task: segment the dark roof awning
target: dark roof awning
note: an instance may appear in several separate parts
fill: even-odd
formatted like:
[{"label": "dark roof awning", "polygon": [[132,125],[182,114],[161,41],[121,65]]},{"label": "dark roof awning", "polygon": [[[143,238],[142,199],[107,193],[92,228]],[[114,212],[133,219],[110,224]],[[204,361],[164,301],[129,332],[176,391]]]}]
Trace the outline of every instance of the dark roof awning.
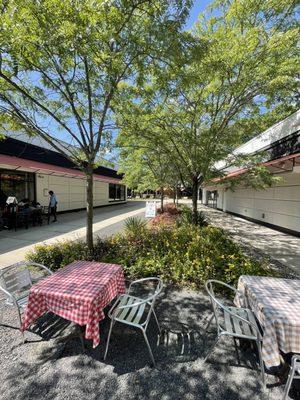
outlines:
[{"label": "dark roof awning", "polygon": [[[20,169],[24,171],[40,173],[48,175],[53,175],[66,176],[76,178],[85,178],[85,174],[79,170],[57,166],[40,162],[29,160],[24,159],[17,157],[2,155],[0,153],[0,167],[5,168],[17,170]],[[121,179],[112,178],[94,173],[94,179],[99,181],[113,183],[117,183],[121,181]]]},{"label": "dark roof awning", "polygon": [[[38,172],[48,174],[57,174],[83,178],[85,175],[75,164],[64,155],[54,151],[11,138],[6,138],[0,141],[0,165],[3,168],[23,169],[34,172]],[[110,168],[100,166],[94,169],[94,179],[109,182],[121,182],[123,175]]]}]

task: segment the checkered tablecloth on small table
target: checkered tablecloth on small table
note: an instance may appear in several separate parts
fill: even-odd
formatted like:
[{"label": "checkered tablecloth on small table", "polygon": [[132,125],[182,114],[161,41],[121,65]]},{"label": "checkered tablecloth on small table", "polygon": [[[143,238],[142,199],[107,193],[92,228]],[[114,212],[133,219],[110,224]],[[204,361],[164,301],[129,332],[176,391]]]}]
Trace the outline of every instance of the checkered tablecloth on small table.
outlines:
[{"label": "checkered tablecloth on small table", "polygon": [[122,267],[119,265],[85,261],[75,261],[34,285],[30,290],[27,306],[23,318],[22,330],[26,330],[30,324],[46,312],[50,311],[66,319],[86,327],[85,334],[85,338],[93,340],[93,347],[96,347],[100,341],[99,323],[105,316],[103,310],[116,296],[125,292],[125,281]]},{"label": "checkered tablecloth on small table", "polygon": [[284,353],[300,353],[300,280],[253,276],[245,276],[239,277],[238,288],[238,292],[234,300],[235,304],[240,307],[248,307],[253,311],[263,330],[263,335],[262,356],[265,364],[268,368],[280,365],[280,350]]}]

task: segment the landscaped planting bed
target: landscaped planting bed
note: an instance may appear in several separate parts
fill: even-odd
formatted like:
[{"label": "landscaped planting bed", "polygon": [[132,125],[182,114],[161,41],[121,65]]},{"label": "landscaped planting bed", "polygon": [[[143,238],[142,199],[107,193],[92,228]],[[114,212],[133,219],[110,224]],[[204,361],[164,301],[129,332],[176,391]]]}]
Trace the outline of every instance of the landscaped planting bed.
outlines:
[{"label": "landscaped planting bed", "polygon": [[[150,276],[160,276],[165,282],[197,288],[202,286],[207,279],[217,279],[235,285],[240,275],[276,275],[275,271],[268,267],[267,262],[255,260],[245,255],[239,245],[233,242],[229,235],[221,229],[207,225],[202,215],[198,219],[199,225],[192,224],[189,212],[186,208],[181,212],[175,212],[173,206],[149,224],[137,219],[132,219],[127,222],[125,232],[103,239],[97,238],[93,253],[89,252],[85,244],[78,241],[59,243],[52,245],[39,245],[26,256],[30,260],[44,264],[53,270],[60,268],[73,261],[82,259],[113,263],[118,263],[124,266],[125,272],[128,278],[138,278]],[[167,215],[163,220],[160,216]],[[167,216],[172,214],[172,218]]]}]

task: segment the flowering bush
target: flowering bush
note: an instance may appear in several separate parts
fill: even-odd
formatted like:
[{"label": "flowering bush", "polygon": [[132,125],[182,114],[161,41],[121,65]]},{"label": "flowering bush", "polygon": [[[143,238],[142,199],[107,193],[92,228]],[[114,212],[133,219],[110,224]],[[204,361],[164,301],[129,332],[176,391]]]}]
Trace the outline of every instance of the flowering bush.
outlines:
[{"label": "flowering bush", "polygon": [[118,263],[124,266],[126,275],[131,278],[138,278],[150,276],[160,276],[164,281],[180,285],[188,285],[194,287],[201,287],[207,279],[217,279],[235,285],[240,275],[244,274],[255,275],[274,275],[274,273],[267,265],[244,255],[242,249],[221,229],[209,226],[203,227],[188,224],[184,224],[179,226],[167,227],[161,225],[156,229],[142,229],[138,235],[126,234],[118,234],[104,240],[97,239],[93,254],[89,254],[85,245],[80,242],[73,242],[59,243],[55,245],[40,245],[26,257],[32,261],[41,262],[54,270],[76,259],[91,259],[104,262]]},{"label": "flowering bush", "polygon": [[[164,213],[167,213],[171,215],[177,215],[181,214],[181,209],[177,207],[174,203],[168,203],[164,205]],[[158,209],[158,214],[162,214],[161,209]]]},{"label": "flowering bush", "polygon": [[154,218],[149,221],[149,227],[155,228],[168,227],[172,227],[176,222],[178,218],[178,215],[166,213],[161,213],[163,214],[159,214]]},{"label": "flowering bush", "polygon": [[220,229],[210,226],[201,228],[191,225],[184,225],[171,229],[163,227],[157,230],[149,230],[134,240],[129,240],[125,236],[119,235],[110,238],[109,250],[103,258],[108,262],[117,262],[123,265],[128,276],[134,278],[148,276],[159,276],[166,281],[196,287],[202,286],[207,279],[217,279],[235,285],[240,275],[246,274],[253,275],[271,275],[275,272],[268,268],[267,263],[261,263],[244,255],[242,249],[230,239],[229,235]]},{"label": "flowering bush", "polygon": [[161,209],[158,209],[158,213],[155,218],[151,219],[149,223],[149,227],[153,228],[168,227],[172,227],[178,220],[181,214],[181,209],[179,209],[176,205],[171,203],[167,203],[164,207],[164,211],[162,214]]}]

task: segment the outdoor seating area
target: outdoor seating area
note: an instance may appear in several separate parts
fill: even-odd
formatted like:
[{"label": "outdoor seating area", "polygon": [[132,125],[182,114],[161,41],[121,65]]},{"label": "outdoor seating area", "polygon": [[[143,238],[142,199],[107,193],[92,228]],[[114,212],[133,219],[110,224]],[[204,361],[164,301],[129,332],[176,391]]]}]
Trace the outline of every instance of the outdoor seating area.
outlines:
[{"label": "outdoor seating area", "polygon": [[[0,352],[4,357],[4,399],[15,397],[14,387],[18,374],[36,386],[37,399],[42,393],[37,381],[41,379],[39,369],[50,371],[57,364],[62,364],[64,373],[72,379],[81,380],[81,374],[85,375],[84,388],[76,385],[76,390],[83,390],[99,372],[99,386],[106,380],[111,384],[118,377],[123,383],[119,394],[132,390],[130,379],[121,378],[125,374],[137,381],[146,379],[140,389],[145,391],[139,398],[157,398],[153,393],[160,393],[159,398],[199,398],[200,394],[209,396],[211,384],[216,377],[227,384],[217,388],[221,398],[236,399],[279,399],[298,398],[297,386],[300,346],[297,336],[300,325],[300,309],[297,297],[300,287],[300,280],[242,276],[236,289],[220,281],[210,280],[206,283],[206,293],[172,289],[166,285],[158,278],[145,278],[131,282],[126,290],[123,270],[120,265],[81,261],[76,261],[53,273],[45,266],[31,262],[15,264],[2,270],[0,275],[2,299],[1,303]],[[166,386],[150,388],[157,374],[162,374],[166,380]],[[235,294],[234,303],[225,295],[227,289]],[[35,370],[35,383],[29,377],[29,370]],[[142,330],[144,345],[137,334],[136,330]],[[76,333],[65,335],[71,325]],[[58,385],[64,385],[63,379],[58,377]],[[110,398],[108,390],[104,398]],[[182,393],[182,384],[187,393]],[[133,390],[133,399],[138,394]],[[20,330],[23,336],[22,345]]]},{"label": "outdoor seating area", "polygon": [[29,200],[29,199],[25,199],[19,203],[15,202],[9,203],[4,206],[0,209],[0,230],[3,229],[13,230],[17,231],[17,229],[22,228],[28,229],[30,225],[31,226],[41,226],[44,222],[49,224],[50,218],[49,206],[42,206],[38,203]]},{"label": "outdoor seating area", "polygon": [[89,0],[10,0],[2,2],[0,30],[0,400],[300,400],[300,120],[299,97],[299,3],[292,0],[249,1],[241,0],[133,0],[129,1]]}]

